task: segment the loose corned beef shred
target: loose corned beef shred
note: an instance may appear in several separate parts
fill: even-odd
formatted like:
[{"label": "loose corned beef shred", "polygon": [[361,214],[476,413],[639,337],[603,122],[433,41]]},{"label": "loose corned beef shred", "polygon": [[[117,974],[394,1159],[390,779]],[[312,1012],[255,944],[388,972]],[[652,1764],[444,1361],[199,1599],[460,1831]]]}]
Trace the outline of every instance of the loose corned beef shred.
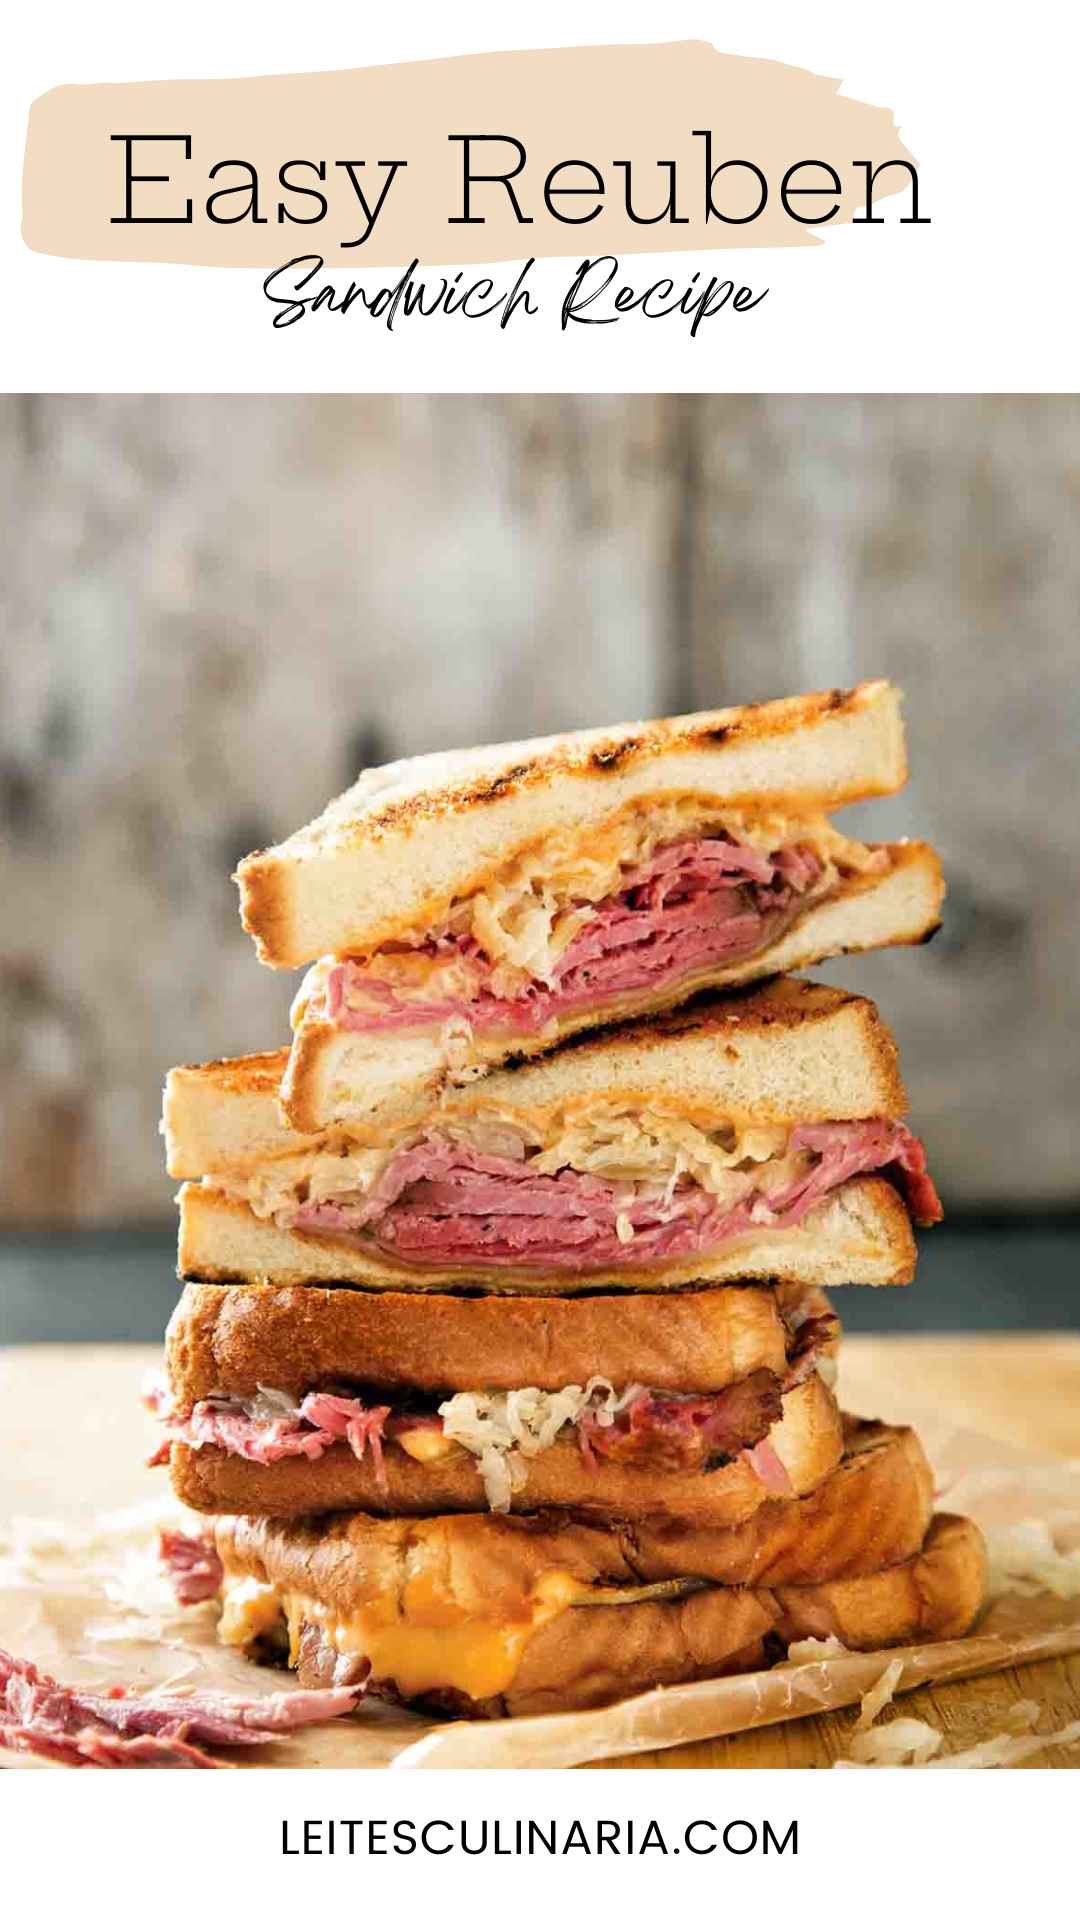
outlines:
[{"label": "loose corned beef shred", "polygon": [[184,1421],[169,1422],[173,1434],[193,1448],[219,1447],[230,1453],[262,1464],[300,1455],[316,1461],[333,1443],[334,1434],[319,1430],[315,1425],[304,1427],[296,1415],[255,1421],[243,1410],[224,1406],[212,1401],[199,1401]]},{"label": "loose corned beef shred", "polygon": [[214,1447],[257,1464],[270,1465],[287,1458],[304,1457],[315,1462],[338,1441],[346,1441],[359,1460],[370,1447],[379,1486],[387,1490],[382,1438],[391,1410],[388,1406],[367,1407],[356,1398],[320,1392],[307,1394],[294,1412],[259,1418],[244,1406],[209,1400],[198,1401],[186,1415],[171,1411],[164,1419],[169,1436],[195,1449]]},{"label": "loose corned beef shred", "polygon": [[[875,1119],[814,1123],[794,1128],[788,1148],[812,1156],[809,1168],[781,1192],[751,1197],[727,1210],[700,1186],[685,1182],[671,1194],[644,1195],[568,1167],[553,1175],[531,1175],[528,1161],[485,1154],[436,1134],[394,1156],[364,1203],[305,1203],[290,1218],[300,1230],[331,1233],[366,1231],[387,1251],[409,1261],[435,1264],[632,1265],[694,1257],[749,1231],[796,1226],[827,1195],[857,1175],[887,1170],[896,1174],[916,1222],[929,1226],[942,1218],[941,1204],[927,1170],[923,1145],[898,1121]],[[620,1219],[633,1230],[630,1239],[620,1236]]]},{"label": "loose corned beef shred", "polygon": [[321,1432],[333,1439],[345,1439],[358,1460],[362,1460],[366,1450],[370,1447],[374,1463],[377,1483],[385,1493],[387,1484],[382,1442],[386,1423],[391,1411],[389,1406],[366,1408],[354,1399],[323,1393],[307,1395],[301,1405],[300,1416],[318,1426]]},{"label": "loose corned beef shred", "polygon": [[177,1737],[123,1736],[101,1729],[87,1728],[74,1735],[36,1724],[14,1726],[0,1719],[0,1748],[27,1753],[65,1765],[79,1767],[92,1766],[110,1769],[131,1768],[226,1768],[232,1764]]},{"label": "loose corned beef shred", "polygon": [[119,1688],[105,1694],[70,1687],[41,1672],[34,1664],[0,1650],[0,1746],[53,1759],[68,1765],[114,1767],[139,1766],[203,1767],[227,1764],[202,1750],[206,1747],[244,1747],[263,1744],[303,1726],[333,1719],[354,1709],[364,1684],[321,1690],[296,1689],[249,1699],[204,1691],[170,1694],[138,1694]]},{"label": "loose corned beef shred", "polygon": [[427,944],[433,959],[445,954],[467,961],[476,978],[477,994],[421,1002],[401,1001],[391,983],[372,978],[362,962],[346,959],[331,969],[325,984],[322,1009],[329,1020],[342,1027],[366,1031],[463,1019],[474,1027],[507,1026],[522,1032],[536,1031],[561,1012],[693,974],[717,963],[745,958],[777,939],[798,913],[801,899],[822,872],[813,850],[793,844],[770,856],[723,835],[672,843],[627,876],[620,891],[597,904],[556,965],[552,985],[535,979],[515,997],[498,996],[491,988],[492,963],[472,936],[443,935]]},{"label": "loose corned beef shred", "polygon": [[161,1529],[159,1536],[159,1557],[165,1568],[177,1599],[181,1605],[193,1605],[216,1596],[221,1588],[224,1572],[223,1566],[212,1540],[206,1535],[194,1536],[175,1530]]}]

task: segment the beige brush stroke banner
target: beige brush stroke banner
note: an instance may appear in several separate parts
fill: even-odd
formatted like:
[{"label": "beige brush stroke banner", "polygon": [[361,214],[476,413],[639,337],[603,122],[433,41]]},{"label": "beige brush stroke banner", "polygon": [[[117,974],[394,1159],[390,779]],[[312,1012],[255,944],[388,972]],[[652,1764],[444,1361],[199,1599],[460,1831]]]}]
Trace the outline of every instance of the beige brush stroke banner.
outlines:
[{"label": "beige brush stroke banner", "polygon": [[[315,252],[329,265],[403,266],[415,256],[430,265],[547,257],[819,244],[826,227],[800,226],[781,206],[780,187],[786,169],[803,160],[829,162],[840,176],[841,193],[797,204],[815,215],[840,199],[833,226],[865,211],[866,173],[856,162],[908,161],[891,110],[840,97],[838,81],[775,62],[723,54],[702,41],[499,53],[317,74],[59,87],[33,102],[25,156],[23,238],[36,251],[73,258],[265,267]],[[450,223],[462,210],[462,148],[449,134],[512,134],[525,146],[528,162],[513,184],[531,224],[519,224],[501,186],[474,189],[481,226]],[[750,225],[705,220],[705,144],[693,130],[712,130],[714,166],[732,158],[753,161],[769,182],[768,205]],[[587,224],[561,225],[543,205],[547,170],[566,160],[589,160],[605,178],[602,211]],[[185,163],[181,146],[136,147],[132,172],[171,174],[168,184],[133,187],[135,212],[176,213],[193,201],[192,225],[123,225],[125,151],[116,134],[191,135],[192,159]],[[246,160],[258,170],[263,224],[213,225],[206,216],[207,194],[241,179],[235,167],[207,180],[214,162]],[[327,193],[330,209],[320,224],[297,224],[279,217],[278,201],[310,214],[316,202],[280,192],[278,168],[298,159],[326,162],[326,186],[305,170],[294,177]],[[669,188],[665,161],[676,163],[678,224],[637,225],[626,216],[623,174],[613,162],[630,161],[634,210],[647,216],[664,206]],[[366,243],[350,246],[366,223],[342,161],[366,162],[357,176],[370,202],[377,197],[393,159],[403,160]],[[746,170],[732,169],[717,184],[717,204],[734,216],[756,206],[759,188]],[[875,185],[874,204],[911,184],[903,168],[893,168]],[[508,147],[479,148],[476,171],[512,164]],[[567,213],[587,212],[596,201],[575,196],[556,203]],[[584,184],[585,175],[568,170],[557,184]],[[240,196],[219,204],[221,212],[239,209]],[[820,185],[816,169],[800,180]]]}]

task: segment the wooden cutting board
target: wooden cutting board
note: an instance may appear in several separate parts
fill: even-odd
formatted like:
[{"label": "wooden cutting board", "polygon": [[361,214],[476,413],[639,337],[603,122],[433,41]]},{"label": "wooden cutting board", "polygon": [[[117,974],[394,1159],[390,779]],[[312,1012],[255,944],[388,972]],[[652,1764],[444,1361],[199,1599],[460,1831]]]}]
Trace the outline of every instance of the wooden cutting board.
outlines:
[{"label": "wooden cutting board", "polygon": [[[17,1514],[74,1521],[146,1498],[155,1486],[143,1464],[154,1443],[153,1425],[139,1405],[140,1381],[160,1352],[147,1347],[45,1346],[0,1351],[0,1398],[5,1407],[7,1431],[25,1442],[0,1448],[0,1520]],[[851,1338],[844,1343],[840,1398],[853,1411],[918,1425],[920,1408],[1008,1444],[1065,1457],[1080,1456],[1080,1335]],[[1019,1698],[1035,1699],[1045,1710],[1041,1724],[1049,1730],[1080,1717],[1080,1655],[922,1690],[906,1696],[901,1710],[943,1730],[950,1748],[967,1747],[1001,1729],[1004,1710]],[[846,1745],[856,1713],[851,1709],[735,1736],[602,1763],[606,1766],[686,1768],[761,1768],[830,1766]],[[1080,1747],[1046,1750],[1027,1765],[1065,1767],[1080,1766]],[[44,1419],[43,1408],[64,1408],[64,1419]]]}]

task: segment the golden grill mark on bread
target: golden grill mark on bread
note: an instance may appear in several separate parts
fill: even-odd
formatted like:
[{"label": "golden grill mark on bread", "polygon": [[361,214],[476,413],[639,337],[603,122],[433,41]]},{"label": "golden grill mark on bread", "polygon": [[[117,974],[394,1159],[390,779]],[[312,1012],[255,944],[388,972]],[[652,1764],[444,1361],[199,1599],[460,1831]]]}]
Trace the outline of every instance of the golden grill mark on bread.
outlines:
[{"label": "golden grill mark on bread", "polygon": [[[612,773],[635,759],[651,759],[680,748],[729,749],[737,742],[763,741],[810,729],[851,710],[881,714],[881,745],[888,747],[875,771],[865,773],[856,790],[813,787],[838,804],[897,790],[907,773],[900,732],[898,695],[886,682],[877,679],[846,690],[832,690],[688,715],[540,738],[536,741],[437,753],[371,770],[327,807],[317,820],[281,845],[288,846],[302,837],[315,843],[325,837],[346,841],[408,822],[460,811],[495,800],[521,788],[547,783],[564,774]],[[404,797],[379,799],[379,794],[429,770],[429,780]],[[469,769],[501,754],[513,754],[524,748],[521,757],[491,773],[469,773]],[[276,848],[252,853],[239,866],[244,875]],[[739,804],[759,804],[762,794],[753,787],[739,796]],[[768,798],[787,798],[789,787]]]}]

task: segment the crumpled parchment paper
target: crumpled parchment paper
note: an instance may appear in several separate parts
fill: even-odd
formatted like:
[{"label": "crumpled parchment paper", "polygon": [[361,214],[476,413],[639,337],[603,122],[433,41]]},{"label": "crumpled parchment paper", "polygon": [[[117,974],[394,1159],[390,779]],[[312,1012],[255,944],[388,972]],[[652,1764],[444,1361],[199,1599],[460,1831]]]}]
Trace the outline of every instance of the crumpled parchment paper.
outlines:
[{"label": "crumpled parchment paper", "polygon": [[[346,1720],[301,1731],[237,1763],[281,1767],[385,1768],[511,1768],[562,1767],[724,1735],[855,1703],[897,1654],[904,1662],[897,1695],[916,1686],[1080,1650],[1080,1463],[1027,1455],[950,1426],[932,1412],[914,1420],[935,1469],[941,1507],[970,1515],[987,1531],[992,1557],[1015,1566],[1007,1584],[997,1578],[985,1613],[967,1639],[832,1658],[657,1691],[605,1709],[520,1720],[449,1724],[369,1702]],[[101,1514],[62,1519],[62,1488],[44,1518],[16,1516],[0,1480],[0,1644],[69,1682],[103,1689],[118,1684],[181,1689],[193,1685],[252,1695],[287,1685],[279,1672],[264,1672],[216,1642],[212,1604],[179,1609],[156,1560],[158,1527],[193,1523],[168,1494]],[[1015,1575],[1019,1523],[1041,1523],[1042,1537],[1069,1560],[1059,1572],[1057,1592]],[[138,1485],[139,1420],[121,1423],[135,1459],[130,1484]],[[50,1764],[8,1753],[3,1765]]]}]

